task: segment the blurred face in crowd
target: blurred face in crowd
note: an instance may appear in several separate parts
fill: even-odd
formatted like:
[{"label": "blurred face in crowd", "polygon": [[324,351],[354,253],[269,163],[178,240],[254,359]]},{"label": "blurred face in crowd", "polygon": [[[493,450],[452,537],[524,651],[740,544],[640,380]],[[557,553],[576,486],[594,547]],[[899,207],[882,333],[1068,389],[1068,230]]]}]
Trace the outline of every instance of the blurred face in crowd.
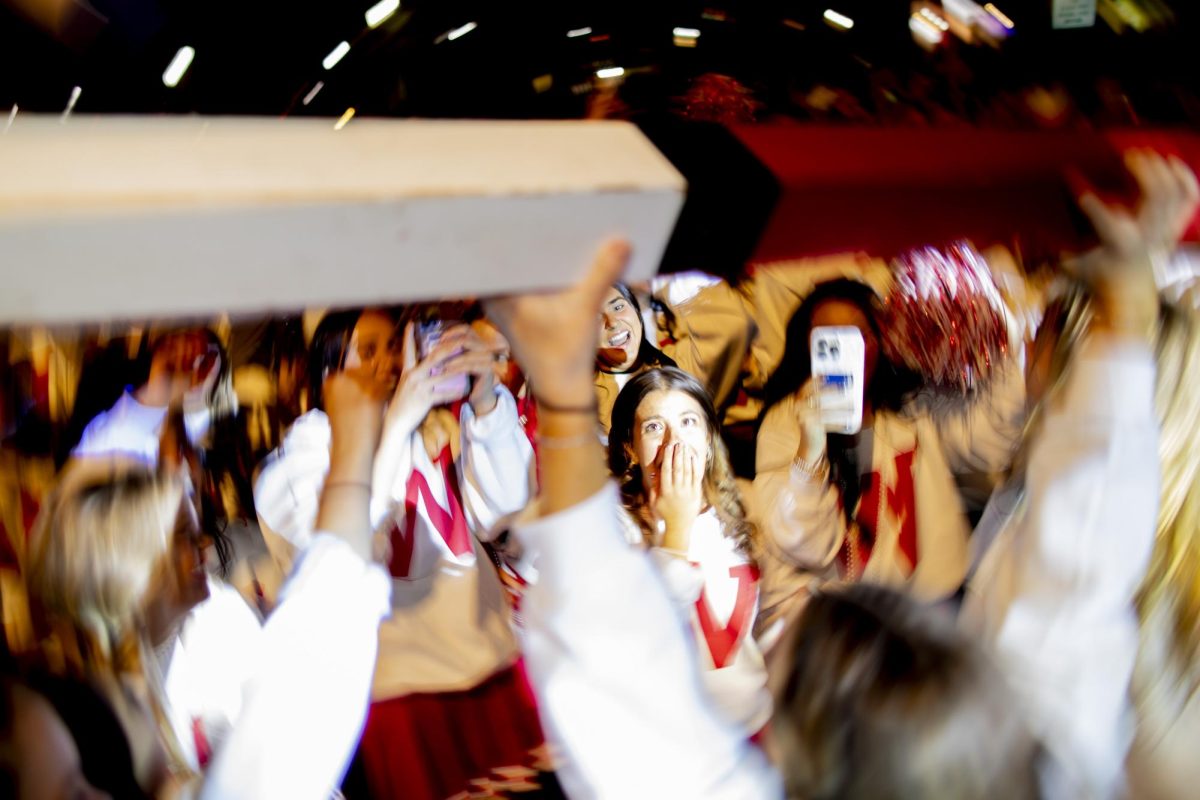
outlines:
[{"label": "blurred face in crowd", "polygon": [[865,385],[869,386],[873,377],[878,359],[879,343],[866,314],[854,303],[842,300],[830,299],[821,303],[815,308],[812,318],[812,327],[837,326],[851,326],[859,329],[863,336],[865,347],[864,380]]},{"label": "blurred face in crowd", "polygon": [[647,490],[657,487],[661,463],[669,446],[675,443],[683,443],[695,453],[701,465],[707,464],[710,458],[710,435],[704,410],[698,401],[685,391],[660,389],[648,393],[639,404],[635,415],[632,442],[636,463],[643,465],[642,476]]},{"label": "blurred face in crowd", "polygon": [[515,398],[524,382],[524,377],[516,363],[512,360],[509,342],[496,326],[486,319],[480,319],[473,322],[469,325],[486,347],[494,353],[496,358],[495,371],[497,382],[508,388]]},{"label": "blurred face in crowd", "polygon": [[611,288],[604,300],[599,317],[599,331],[598,358],[602,366],[607,370],[619,373],[629,371],[635,367],[643,335],[643,325],[635,307],[615,288]]},{"label": "blurred face in crowd", "polygon": [[394,386],[399,377],[401,366],[401,338],[393,319],[381,312],[368,310],[363,313],[356,325],[353,332],[346,361],[346,368],[362,366],[368,369],[380,380]]},{"label": "blurred face in crowd", "polygon": [[205,557],[206,539],[201,532],[194,503],[186,495],[180,504],[172,533],[171,546],[160,563],[148,587],[146,600],[151,616],[168,624],[180,618],[209,597]]},{"label": "blurred face in crowd", "polygon": [[11,693],[12,712],[11,741],[6,747],[15,766],[16,798],[20,800],[107,800],[109,795],[92,787],[83,774],[78,749],[65,725],[48,701],[32,690],[20,685],[13,687]]},{"label": "blurred face in crowd", "polygon": [[174,403],[180,401],[186,392],[202,385],[207,377],[220,366],[219,350],[202,329],[168,333],[156,346],[152,358],[150,376],[151,380],[164,378],[170,381],[170,401]]}]

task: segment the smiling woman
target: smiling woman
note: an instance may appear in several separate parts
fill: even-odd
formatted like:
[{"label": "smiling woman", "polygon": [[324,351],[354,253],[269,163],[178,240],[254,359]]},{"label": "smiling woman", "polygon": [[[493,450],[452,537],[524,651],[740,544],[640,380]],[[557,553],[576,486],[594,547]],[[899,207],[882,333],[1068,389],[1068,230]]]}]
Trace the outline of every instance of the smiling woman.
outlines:
[{"label": "smiling woman", "polygon": [[595,382],[600,423],[606,434],[610,427],[612,410],[618,394],[631,378],[652,367],[676,367],[676,362],[652,344],[646,335],[640,306],[629,286],[616,282],[608,291],[601,307],[598,323],[597,369]]}]

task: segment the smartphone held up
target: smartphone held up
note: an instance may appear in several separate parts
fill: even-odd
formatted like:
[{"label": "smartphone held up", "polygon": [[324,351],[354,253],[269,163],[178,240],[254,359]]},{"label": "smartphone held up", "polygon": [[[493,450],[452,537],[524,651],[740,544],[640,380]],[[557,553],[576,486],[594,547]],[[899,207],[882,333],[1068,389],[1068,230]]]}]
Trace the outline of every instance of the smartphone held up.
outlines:
[{"label": "smartphone held up", "polygon": [[858,433],[862,425],[865,360],[865,342],[860,330],[852,326],[818,326],[812,330],[810,339],[811,355],[811,370],[822,422],[827,431],[846,435]]}]

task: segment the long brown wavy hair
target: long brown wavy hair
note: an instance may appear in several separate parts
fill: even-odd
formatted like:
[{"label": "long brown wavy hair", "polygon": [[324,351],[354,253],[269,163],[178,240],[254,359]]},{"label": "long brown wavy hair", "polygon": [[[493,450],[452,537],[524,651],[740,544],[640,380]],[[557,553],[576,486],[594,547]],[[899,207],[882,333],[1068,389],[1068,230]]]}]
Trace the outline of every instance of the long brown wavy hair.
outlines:
[{"label": "long brown wavy hair", "polygon": [[609,437],[609,468],[620,483],[623,503],[642,528],[648,542],[655,534],[640,465],[633,463],[633,434],[637,410],[646,396],[655,391],[680,391],[694,399],[703,411],[706,424],[709,452],[705,467],[703,485],[705,501],[714,508],[726,533],[736,541],[743,552],[752,554],[756,533],[754,525],[749,521],[735,481],[727,449],[719,436],[720,424],[711,397],[697,379],[677,367],[664,367],[647,370],[632,378],[621,391],[613,407]]}]

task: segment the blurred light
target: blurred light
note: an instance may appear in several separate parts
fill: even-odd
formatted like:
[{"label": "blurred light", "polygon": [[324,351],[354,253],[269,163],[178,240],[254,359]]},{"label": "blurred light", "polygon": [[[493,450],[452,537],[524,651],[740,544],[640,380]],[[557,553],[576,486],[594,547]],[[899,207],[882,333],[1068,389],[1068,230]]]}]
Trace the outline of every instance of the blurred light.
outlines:
[{"label": "blurred light", "polygon": [[607,41],[611,38],[609,34],[601,34],[590,37],[589,40],[592,43],[596,43],[600,42]]},{"label": "blurred light", "polygon": [[471,21],[457,28],[447,31],[439,36],[435,41],[435,44],[439,44],[445,41],[453,41],[469,33],[477,28],[477,22]]},{"label": "blurred light", "polygon": [[673,30],[673,42],[675,46],[680,47],[695,48],[701,33],[699,29],[683,27],[675,27]]},{"label": "blurred light", "polygon": [[355,116],[355,108],[349,106],[334,126],[334,130],[339,131],[344,128],[349,121]]},{"label": "blurred light", "polygon": [[993,17],[1008,30],[1011,30],[1015,27],[1013,21],[992,3],[988,3],[984,5],[984,10]]},{"label": "blurred light", "polygon": [[365,16],[366,24],[371,28],[375,28],[401,8],[399,0],[380,0],[365,12]]},{"label": "blurred light", "polygon": [[5,126],[4,133],[6,134],[11,127],[17,115],[19,109],[17,104],[14,104],[11,109]]},{"label": "blurred light", "polygon": [[702,19],[720,22],[728,22],[728,14],[724,11],[719,9],[707,8],[701,15]]},{"label": "blurred light", "polygon": [[309,105],[316,96],[324,87],[323,81],[318,81],[303,99],[302,104],[306,106]]},{"label": "blurred light", "polygon": [[576,38],[589,35],[594,31],[590,26],[581,28],[569,30],[566,34],[568,38]]},{"label": "blurred light", "polygon": [[532,80],[532,85],[535,91],[540,94],[545,92],[552,88],[553,84],[553,74],[544,74],[537,77]]},{"label": "blurred light", "polygon": [[788,27],[798,31],[805,31],[807,26],[793,19],[783,19],[783,24]]},{"label": "blurred light", "polygon": [[623,76],[625,72],[624,68],[620,67],[609,67],[596,70],[595,74],[597,78],[604,79],[618,78]]},{"label": "blurred light", "polygon": [[919,41],[931,46],[941,44],[944,38],[942,30],[920,14],[914,13],[909,20],[909,29]]},{"label": "blurred light", "polygon": [[60,122],[65,122],[73,110],[81,94],[81,87],[75,86],[72,90],[65,109],[61,117]]},{"label": "blurred light", "polygon": [[941,31],[944,32],[948,31],[950,27],[949,23],[946,19],[934,12],[928,7],[924,7],[919,12],[921,17],[926,21]]},{"label": "blurred light", "polygon": [[322,64],[325,70],[330,70],[340,62],[350,50],[350,45],[347,41],[342,41],[323,59]]},{"label": "blurred light", "polygon": [[164,85],[170,88],[176,87],[192,63],[195,53],[194,49],[189,46],[183,46],[178,51],[163,73],[162,78]]},{"label": "blurred light", "polygon": [[854,21],[850,18],[831,9],[826,9],[823,14],[824,20],[834,26],[846,30],[852,29]]}]

